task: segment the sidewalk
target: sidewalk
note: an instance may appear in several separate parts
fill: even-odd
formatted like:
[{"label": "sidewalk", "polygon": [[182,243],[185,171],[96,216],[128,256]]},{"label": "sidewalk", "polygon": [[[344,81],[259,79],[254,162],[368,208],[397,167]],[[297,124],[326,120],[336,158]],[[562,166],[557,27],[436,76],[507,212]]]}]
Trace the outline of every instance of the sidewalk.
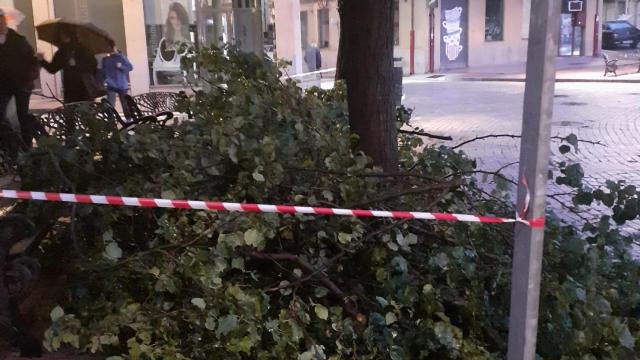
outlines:
[{"label": "sidewalk", "polygon": [[[556,61],[556,82],[594,82],[617,83],[640,83],[640,75],[637,71],[637,65],[624,65],[620,66],[617,77],[610,73],[605,78],[604,73],[604,63],[601,57],[583,56],[585,57],[558,57]],[[468,81],[523,82],[526,77],[526,63],[497,65],[481,67],[472,67],[464,69],[433,74],[423,74],[405,77],[405,83],[411,83],[431,81]]]}]

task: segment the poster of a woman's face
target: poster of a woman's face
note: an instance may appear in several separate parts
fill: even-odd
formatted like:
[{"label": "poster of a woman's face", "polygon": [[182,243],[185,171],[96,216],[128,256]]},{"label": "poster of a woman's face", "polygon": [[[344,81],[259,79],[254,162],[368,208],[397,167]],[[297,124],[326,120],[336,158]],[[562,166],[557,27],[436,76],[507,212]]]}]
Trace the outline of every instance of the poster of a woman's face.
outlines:
[{"label": "poster of a woman's face", "polygon": [[196,17],[192,12],[194,0],[144,0],[145,21],[151,80],[153,85],[174,84],[183,83],[183,73],[180,66],[181,58],[185,51],[193,46],[190,30],[192,21]]},{"label": "poster of a woman's face", "polygon": [[190,22],[188,14],[184,6],[177,2],[175,2],[170,5],[165,25],[165,39],[169,44],[176,45],[182,43],[190,42],[189,27]]}]

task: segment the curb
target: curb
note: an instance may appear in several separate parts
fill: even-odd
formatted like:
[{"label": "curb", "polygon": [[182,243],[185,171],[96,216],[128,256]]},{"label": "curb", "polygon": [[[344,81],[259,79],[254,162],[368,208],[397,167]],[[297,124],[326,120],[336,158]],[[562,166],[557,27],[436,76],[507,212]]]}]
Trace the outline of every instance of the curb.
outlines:
[{"label": "curb", "polygon": [[[608,83],[630,83],[628,84],[640,83],[640,79],[617,80],[613,79],[572,79],[556,79],[556,83]],[[525,82],[527,79],[519,78],[463,78],[458,79],[458,81],[473,82]]]}]

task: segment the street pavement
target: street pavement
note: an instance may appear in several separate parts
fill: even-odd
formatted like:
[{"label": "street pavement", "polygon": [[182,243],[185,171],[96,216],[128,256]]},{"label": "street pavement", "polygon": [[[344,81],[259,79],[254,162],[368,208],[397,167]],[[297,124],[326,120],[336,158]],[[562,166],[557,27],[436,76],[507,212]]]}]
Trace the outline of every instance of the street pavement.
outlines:
[{"label": "street pavement", "polygon": [[[581,163],[586,175],[585,182],[593,188],[603,185],[606,180],[623,180],[629,184],[640,185],[640,84],[624,83],[592,83],[569,82],[556,84],[556,90],[552,131],[552,135],[564,137],[574,132],[581,140],[600,141],[604,146],[581,143],[577,154],[561,155],[558,150],[560,141],[552,141],[551,151],[553,161],[565,160]],[[475,137],[494,134],[521,134],[524,82],[490,82],[436,81],[408,81],[404,83],[405,105],[415,110],[412,125],[420,127],[430,133],[453,136],[453,141],[429,141],[436,144],[454,145]],[[470,156],[477,159],[479,169],[494,171],[505,166],[504,175],[517,179],[518,164],[509,165],[519,160],[519,139],[501,138],[490,138],[473,142],[460,148]],[[580,223],[580,217],[563,208],[572,204],[567,196],[561,196],[548,203],[561,217],[571,222]],[[597,218],[607,209],[594,206],[580,209],[587,218]],[[640,235],[640,221],[634,221],[624,226],[624,232]],[[566,193],[569,189],[550,182],[546,191],[551,194]]]}]

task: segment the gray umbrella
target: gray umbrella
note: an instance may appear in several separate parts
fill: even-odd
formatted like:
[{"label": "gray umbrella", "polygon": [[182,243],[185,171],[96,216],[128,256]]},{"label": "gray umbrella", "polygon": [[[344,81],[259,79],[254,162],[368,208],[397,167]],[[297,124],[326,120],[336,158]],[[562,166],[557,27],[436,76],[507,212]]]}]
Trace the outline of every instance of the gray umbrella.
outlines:
[{"label": "gray umbrella", "polygon": [[90,23],[61,19],[54,19],[43,22],[36,27],[39,39],[59,47],[61,46],[60,33],[64,32],[75,37],[80,45],[86,48],[93,54],[110,53],[113,51],[114,42],[110,35],[105,31]]}]

